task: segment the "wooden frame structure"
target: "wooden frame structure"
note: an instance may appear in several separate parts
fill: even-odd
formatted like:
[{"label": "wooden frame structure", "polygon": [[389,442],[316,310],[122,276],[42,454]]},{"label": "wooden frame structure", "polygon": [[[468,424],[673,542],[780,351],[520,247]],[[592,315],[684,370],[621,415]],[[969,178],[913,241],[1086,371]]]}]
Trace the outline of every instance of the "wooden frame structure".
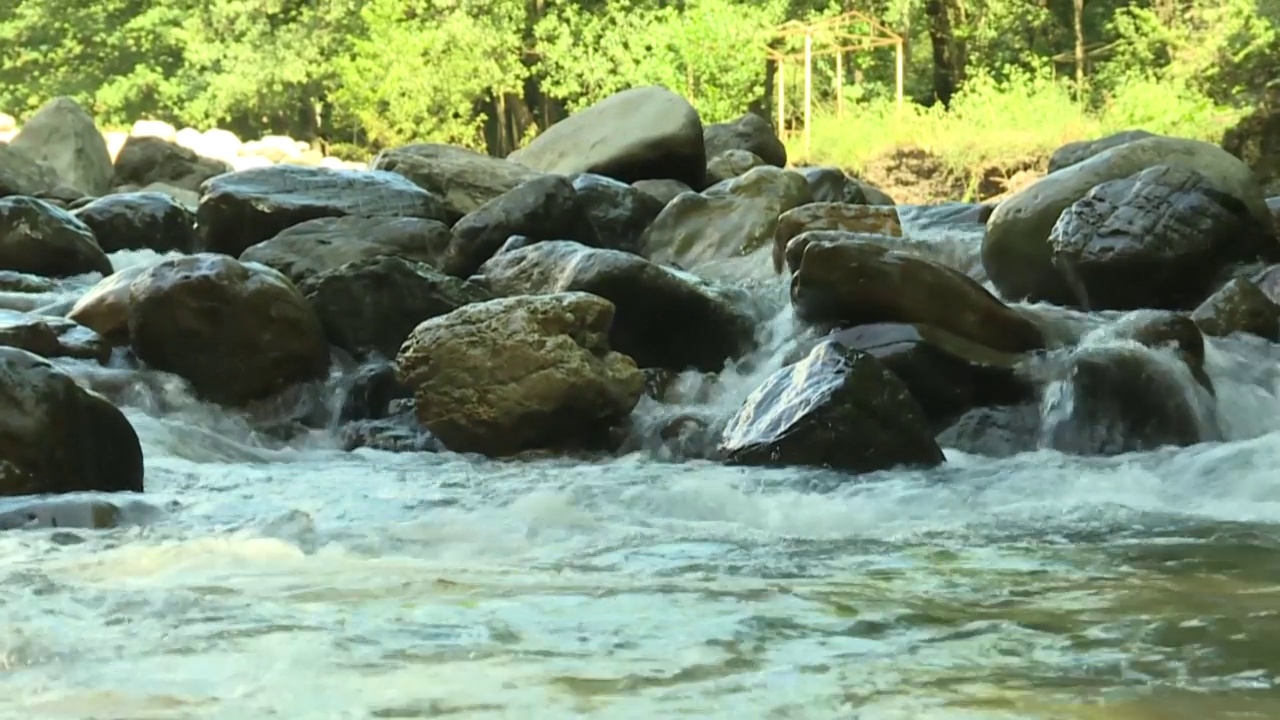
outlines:
[{"label": "wooden frame structure", "polygon": [[[845,53],[864,51],[882,47],[894,47],[896,51],[896,101],[900,108],[904,99],[904,39],[875,18],[858,11],[850,11],[843,14],[806,23],[794,19],[776,27],[766,47],[767,58],[775,63],[777,130],[780,137],[786,136],[786,92],[785,73],[787,60],[804,59],[804,147],[807,155],[810,147],[810,125],[812,110],[812,61],[815,56],[834,55],[836,62],[835,84],[838,116],[843,113],[843,60]],[[804,38],[804,51],[783,52],[774,48],[772,44],[800,36]],[[870,31],[850,32],[852,24],[869,26]],[[815,50],[815,39],[825,46]]]}]

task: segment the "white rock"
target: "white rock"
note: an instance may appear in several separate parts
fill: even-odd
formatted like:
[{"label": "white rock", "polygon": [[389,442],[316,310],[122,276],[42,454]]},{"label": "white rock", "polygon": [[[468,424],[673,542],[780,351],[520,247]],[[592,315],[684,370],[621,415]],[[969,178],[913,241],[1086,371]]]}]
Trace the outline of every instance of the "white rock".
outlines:
[{"label": "white rock", "polygon": [[130,130],[129,135],[136,137],[156,137],[171,142],[176,140],[178,131],[174,126],[167,122],[155,120],[139,120],[134,123]]}]

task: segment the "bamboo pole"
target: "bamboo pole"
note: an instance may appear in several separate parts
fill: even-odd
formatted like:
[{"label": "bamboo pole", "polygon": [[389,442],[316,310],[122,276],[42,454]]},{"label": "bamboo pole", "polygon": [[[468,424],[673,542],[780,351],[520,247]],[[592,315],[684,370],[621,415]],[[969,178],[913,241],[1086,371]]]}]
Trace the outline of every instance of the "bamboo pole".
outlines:
[{"label": "bamboo pole", "polygon": [[836,92],[837,118],[842,118],[843,112],[843,88],[844,84],[843,71],[843,51],[835,53],[836,71],[835,88]]},{"label": "bamboo pole", "polygon": [[804,76],[804,142],[805,156],[809,156],[810,150],[811,132],[810,132],[812,101],[812,35],[807,33],[805,37]]},{"label": "bamboo pole", "polygon": [[780,139],[785,139],[786,135],[785,112],[786,103],[785,84],[785,78],[786,64],[783,58],[776,59],[777,68],[776,72],[777,78],[777,132]]},{"label": "bamboo pole", "polygon": [[896,98],[897,106],[901,108],[904,101],[904,51],[903,42],[900,38],[895,44],[896,64]]}]

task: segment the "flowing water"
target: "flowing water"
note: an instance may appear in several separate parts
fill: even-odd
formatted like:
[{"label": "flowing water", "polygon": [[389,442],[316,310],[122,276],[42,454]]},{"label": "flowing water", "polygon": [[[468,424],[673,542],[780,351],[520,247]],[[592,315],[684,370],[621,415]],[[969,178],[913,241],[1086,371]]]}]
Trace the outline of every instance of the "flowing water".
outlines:
[{"label": "flowing water", "polygon": [[[1254,339],[1210,342],[1208,360],[1224,442],[1101,459],[1073,457],[1044,449],[996,459],[947,449],[948,464],[929,472],[885,472],[848,483],[829,471],[730,468],[707,462],[672,463],[645,451],[605,462],[550,460],[489,461],[449,454],[343,453],[326,431],[281,446],[229,413],[195,402],[176,381],[153,382],[127,408],[147,457],[147,494],[125,501],[127,524],[107,531],[48,529],[0,533],[0,718],[548,718],[1083,719],[1276,718],[1280,708],[1280,348]],[[703,410],[728,413],[786,353],[775,339],[747,371],[727,370]],[[935,239],[934,255],[971,271],[978,266],[974,239]],[[1030,308],[1058,325],[1098,328],[1109,318]],[[792,322],[783,302],[761,330],[786,338]],[[760,280],[759,297],[779,301],[781,280]],[[117,266],[157,259],[133,252],[115,256]]]}]

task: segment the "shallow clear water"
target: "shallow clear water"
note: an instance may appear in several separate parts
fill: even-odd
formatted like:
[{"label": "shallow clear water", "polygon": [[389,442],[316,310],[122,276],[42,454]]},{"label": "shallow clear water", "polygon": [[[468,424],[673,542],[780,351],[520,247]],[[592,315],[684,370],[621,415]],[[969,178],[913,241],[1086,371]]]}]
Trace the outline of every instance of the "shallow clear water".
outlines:
[{"label": "shallow clear water", "polygon": [[[1086,719],[1275,718],[1280,706],[1280,347],[1231,338],[1211,344],[1208,361],[1227,442],[1103,459],[1076,458],[1045,450],[997,460],[948,450],[948,464],[931,472],[888,472],[847,484],[835,473],[730,468],[708,463],[669,463],[640,453],[604,463],[541,460],[496,462],[451,455],[340,452],[324,432],[289,447],[272,446],[228,414],[187,401],[160,413],[127,408],[145,446],[149,488],[129,514],[142,522],[100,532],[46,530],[0,533],[0,718],[633,718]],[[745,378],[729,371],[713,407],[731,407],[782,354],[776,347]],[[1059,323],[1100,324],[1104,319],[1056,313]],[[117,256],[117,265],[154,258]]]}]

